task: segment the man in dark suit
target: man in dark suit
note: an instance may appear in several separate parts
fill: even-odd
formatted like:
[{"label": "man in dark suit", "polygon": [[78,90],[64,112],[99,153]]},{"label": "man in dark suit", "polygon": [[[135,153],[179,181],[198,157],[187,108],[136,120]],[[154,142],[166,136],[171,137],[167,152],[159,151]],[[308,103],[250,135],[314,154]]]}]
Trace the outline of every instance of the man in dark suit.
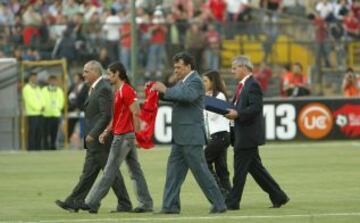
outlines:
[{"label": "man in dark suit", "polygon": [[158,82],[152,88],[163,94],[163,99],[174,102],[172,117],[172,125],[173,143],[167,166],[167,173],[163,201],[162,209],[159,213],[170,214],[176,214],[180,213],[180,194],[181,186],[185,179],[189,168],[203,192],[212,204],[212,208],[209,213],[221,213],[226,211],[224,200],[215,180],[208,169],[203,149],[205,138],[203,114],[204,104],[204,87],[201,79],[196,71],[194,71],[194,59],[189,53],[178,53],[174,58],[174,71],[178,81],[175,86],[168,88],[162,83]]},{"label": "man in dark suit", "polygon": [[262,164],[259,154],[258,146],[265,144],[265,138],[263,114],[263,95],[259,84],[257,83],[252,74],[253,66],[250,60],[244,56],[239,56],[234,59],[232,65],[232,72],[239,83],[236,90],[233,101],[235,109],[229,109],[229,113],[225,115],[228,119],[233,120],[234,124],[233,132],[234,140],[233,144],[234,148],[234,169],[233,188],[226,202],[228,209],[233,210],[239,209],[247,174],[250,173],[259,186],[268,193],[274,208],[279,208],[290,200],[283,190],[279,186]]},{"label": "man in dark suit", "polygon": [[[90,61],[84,65],[83,75],[86,82],[90,85],[89,96],[85,102],[84,108],[85,110],[85,136],[84,147],[87,149],[85,161],[80,179],[70,195],[63,201],[57,200],[55,203],[62,208],[71,211],[76,212],[84,205],[84,201],[99,173],[105,166],[107,161],[111,141],[111,137],[108,138],[108,142],[104,144],[99,143],[99,135],[103,132],[110,121],[112,116],[113,93],[110,84],[102,78],[102,67],[100,63],[96,61]],[[132,206],[121,174],[118,169],[112,187],[118,199],[117,212],[127,212],[132,210]]]}]

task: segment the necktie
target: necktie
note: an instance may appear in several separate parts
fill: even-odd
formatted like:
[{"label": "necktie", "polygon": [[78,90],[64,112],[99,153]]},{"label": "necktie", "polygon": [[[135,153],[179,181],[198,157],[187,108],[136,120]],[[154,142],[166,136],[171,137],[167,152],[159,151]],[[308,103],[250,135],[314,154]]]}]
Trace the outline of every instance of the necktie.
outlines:
[{"label": "necktie", "polygon": [[243,87],[243,83],[239,83],[236,88],[236,93],[234,97],[234,104],[237,104],[239,100],[241,91]]}]

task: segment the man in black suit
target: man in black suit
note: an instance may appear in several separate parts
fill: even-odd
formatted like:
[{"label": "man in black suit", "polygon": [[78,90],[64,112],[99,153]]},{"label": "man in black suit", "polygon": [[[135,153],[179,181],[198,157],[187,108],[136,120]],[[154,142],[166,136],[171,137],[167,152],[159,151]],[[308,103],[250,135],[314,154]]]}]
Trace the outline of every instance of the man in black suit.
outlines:
[{"label": "man in black suit", "polygon": [[[110,84],[102,78],[102,67],[100,63],[96,61],[90,61],[84,65],[83,76],[90,87],[89,96],[85,102],[84,108],[85,110],[85,136],[84,147],[87,149],[85,161],[80,179],[78,183],[69,196],[63,201],[57,200],[55,203],[62,208],[71,211],[76,212],[83,206],[85,199],[96,179],[101,169],[105,168],[112,138],[110,136],[107,143],[103,144],[99,143],[99,135],[103,132],[110,121],[112,116],[113,93]],[[117,212],[127,212],[132,210],[132,206],[121,174],[118,169],[112,187],[118,199]]]},{"label": "man in black suit", "polygon": [[289,198],[272,177],[263,165],[259,155],[258,146],[265,144],[265,138],[263,114],[263,95],[259,84],[254,78],[252,74],[253,66],[250,60],[244,56],[239,56],[234,59],[232,63],[232,72],[239,83],[236,90],[233,100],[235,109],[229,109],[229,113],[225,115],[226,117],[234,122],[233,134],[234,138],[233,144],[234,148],[234,169],[233,188],[227,200],[227,205],[229,210],[235,210],[239,209],[247,174],[250,173],[256,182],[264,191],[268,193],[274,208],[278,208],[287,203]]}]

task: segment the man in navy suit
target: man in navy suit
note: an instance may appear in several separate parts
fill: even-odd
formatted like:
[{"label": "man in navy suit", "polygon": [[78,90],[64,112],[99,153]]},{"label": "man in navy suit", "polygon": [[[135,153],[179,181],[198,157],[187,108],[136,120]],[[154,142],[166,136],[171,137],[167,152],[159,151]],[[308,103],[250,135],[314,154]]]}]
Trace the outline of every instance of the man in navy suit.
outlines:
[{"label": "man in navy suit", "polygon": [[232,72],[239,83],[237,87],[233,100],[235,109],[229,109],[229,113],[225,115],[226,117],[234,122],[233,135],[234,140],[233,144],[234,148],[234,169],[233,188],[226,202],[229,210],[235,210],[239,209],[247,174],[250,173],[256,182],[264,191],[268,193],[271,201],[273,208],[278,208],[287,203],[289,198],[272,177],[263,165],[259,153],[258,146],[265,144],[265,135],[263,115],[263,95],[259,84],[254,78],[252,74],[253,66],[250,60],[245,56],[239,56],[234,59],[232,63]]},{"label": "man in navy suit", "polygon": [[194,69],[194,60],[192,56],[184,51],[174,56],[174,72],[178,80],[175,86],[168,88],[162,83],[158,82],[154,85],[153,89],[163,93],[163,99],[169,101],[173,101],[172,124],[173,143],[170,155],[168,159],[166,180],[162,208],[160,213],[169,214],[179,214],[181,209],[180,202],[180,190],[189,169],[190,169],[203,192],[212,205],[210,213],[222,213],[226,211],[226,207],[223,197],[215,180],[208,169],[203,149],[205,142],[204,122],[203,118],[204,100],[204,87],[201,79],[199,75]]}]

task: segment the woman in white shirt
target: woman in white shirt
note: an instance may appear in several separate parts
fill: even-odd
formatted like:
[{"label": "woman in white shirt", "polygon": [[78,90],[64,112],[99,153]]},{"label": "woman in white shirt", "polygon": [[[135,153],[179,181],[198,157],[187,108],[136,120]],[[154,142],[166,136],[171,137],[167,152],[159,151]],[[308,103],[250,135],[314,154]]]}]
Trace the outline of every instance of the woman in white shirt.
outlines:
[{"label": "woman in white shirt", "polygon": [[[223,116],[209,111],[204,110],[204,118],[208,139],[208,143],[205,149],[205,156],[210,170],[213,174],[219,186],[225,197],[226,197],[229,192],[231,188],[229,177],[229,173],[227,165],[227,149],[230,144],[230,133],[229,120]],[[203,74],[203,82],[205,87],[206,95],[209,96],[215,97],[219,99],[227,101],[227,97],[226,92],[225,85],[218,71],[210,71]]]}]

